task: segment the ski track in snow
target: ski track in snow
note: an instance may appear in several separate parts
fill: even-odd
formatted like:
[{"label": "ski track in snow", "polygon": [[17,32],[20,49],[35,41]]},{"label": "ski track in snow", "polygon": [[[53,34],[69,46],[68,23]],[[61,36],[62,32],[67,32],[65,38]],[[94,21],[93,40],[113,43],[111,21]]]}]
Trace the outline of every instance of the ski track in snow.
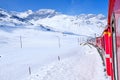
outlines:
[{"label": "ski track in snow", "polygon": [[89,46],[85,45],[84,47],[80,47],[77,49],[77,53],[75,52],[76,55],[68,57],[59,61],[59,60],[52,63],[46,66],[40,68],[36,73],[32,73],[27,79],[22,79],[25,80],[107,80],[107,78],[105,76],[104,68],[102,62],[101,58],[100,58],[99,54],[95,48],[94,47],[90,48]]}]

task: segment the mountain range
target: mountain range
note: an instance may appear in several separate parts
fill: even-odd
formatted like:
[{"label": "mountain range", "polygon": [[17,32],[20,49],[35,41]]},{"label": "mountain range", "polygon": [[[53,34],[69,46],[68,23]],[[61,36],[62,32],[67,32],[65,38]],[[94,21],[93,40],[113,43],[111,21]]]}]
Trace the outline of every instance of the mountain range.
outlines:
[{"label": "mountain range", "polygon": [[[2,28],[6,27],[11,28],[11,27],[18,28],[25,27],[23,28],[37,29],[47,31],[49,31],[64,32],[79,34],[84,35],[89,33],[90,34],[96,33],[98,32],[102,32],[102,31],[106,25],[107,19],[104,15],[100,14],[88,14],[72,15],[67,15],[56,11],[51,9],[41,9],[37,11],[35,11],[29,10],[24,12],[8,11],[0,8],[0,27]],[[86,31],[87,30],[89,31]]]}]

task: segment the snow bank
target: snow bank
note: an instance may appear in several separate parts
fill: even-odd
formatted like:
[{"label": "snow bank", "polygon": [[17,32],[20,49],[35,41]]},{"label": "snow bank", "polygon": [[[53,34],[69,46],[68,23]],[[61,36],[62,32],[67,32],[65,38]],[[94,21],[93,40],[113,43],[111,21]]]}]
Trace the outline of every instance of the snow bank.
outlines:
[{"label": "snow bank", "polygon": [[[99,54],[95,48],[91,46],[91,48],[87,45],[80,45],[81,41],[82,43],[82,39],[85,39],[83,42],[88,38],[85,36],[81,36],[69,35],[60,33],[50,32],[46,32],[33,29],[17,29],[11,32],[7,32],[0,30],[0,76],[0,80],[106,80],[104,70],[104,66],[102,65],[102,61],[99,55]],[[24,47],[20,48],[20,35],[21,37],[21,38],[23,46]],[[58,55],[60,58],[60,60],[58,60]],[[59,48],[59,44],[60,42],[60,46]],[[30,73],[31,71],[31,75]]]},{"label": "snow bank", "polygon": [[33,73],[26,79],[22,79],[25,80],[107,80],[107,78],[105,76],[104,67],[102,63],[102,61],[100,57],[98,52],[97,52],[96,48],[92,47],[93,46],[89,47],[88,45],[82,46],[84,45],[77,47],[76,50],[72,51],[71,51],[73,55],[60,60],[52,62],[53,63],[44,66],[37,70],[38,71]]}]

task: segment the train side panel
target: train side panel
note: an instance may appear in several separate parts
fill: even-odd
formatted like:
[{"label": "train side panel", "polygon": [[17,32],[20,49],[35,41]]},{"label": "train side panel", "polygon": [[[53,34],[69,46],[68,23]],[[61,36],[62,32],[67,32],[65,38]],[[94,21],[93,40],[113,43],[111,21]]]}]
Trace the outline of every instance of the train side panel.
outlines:
[{"label": "train side panel", "polygon": [[[117,47],[116,51],[117,55],[117,62],[118,66],[117,64],[118,70],[118,74],[119,80],[120,80],[120,10],[118,8],[117,12],[116,10],[114,16],[115,14],[115,26],[116,24],[115,28],[116,38],[116,43],[113,44],[116,44],[116,49]],[[117,2],[117,4],[118,4],[118,3]],[[120,6],[119,5],[119,7],[120,7]]]}]

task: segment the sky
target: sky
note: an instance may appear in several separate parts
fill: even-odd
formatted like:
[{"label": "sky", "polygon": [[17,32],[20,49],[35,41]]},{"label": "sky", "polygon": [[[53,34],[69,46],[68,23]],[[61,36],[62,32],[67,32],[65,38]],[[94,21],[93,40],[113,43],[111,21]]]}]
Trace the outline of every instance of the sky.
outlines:
[{"label": "sky", "polygon": [[20,12],[28,10],[32,10],[35,11],[41,9],[53,9],[57,11],[58,12],[59,12],[70,15],[88,14],[102,14],[107,15],[108,7],[108,0],[0,0],[0,8],[7,9],[5,10],[12,11],[16,11]]}]

